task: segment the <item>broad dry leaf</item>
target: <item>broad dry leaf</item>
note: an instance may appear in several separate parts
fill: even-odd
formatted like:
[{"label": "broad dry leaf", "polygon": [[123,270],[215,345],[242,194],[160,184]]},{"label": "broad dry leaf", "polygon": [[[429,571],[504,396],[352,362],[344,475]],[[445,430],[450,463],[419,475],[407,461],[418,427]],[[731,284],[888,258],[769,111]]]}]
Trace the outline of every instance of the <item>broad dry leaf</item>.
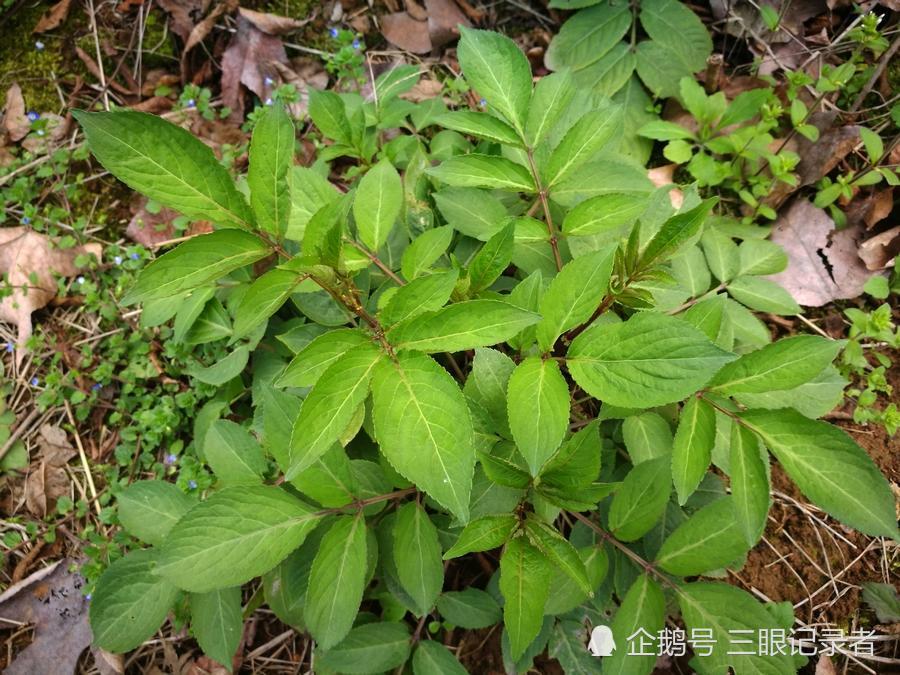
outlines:
[{"label": "broad dry leaf", "polygon": [[438,48],[458,38],[459,34],[458,26],[461,24],[467,27],[471,25],[467,17],[460,9],[454,0],[425,0],[425,5],[428,15],[428,26],[430,39],[433,47]]},{"label": "broad dry leaf", "polygon": [[20,651],[6,668],[5,675],[73,675],[80,655],[92,640],[88,616],[89,603],[80,591],[85,581],[80,575],[69,571],[76,561],[64,559],[31,575],[26,579],[12,586],[0,596],[0,616],[16,621],[34,625],[34,639],[26,648]]},{"label": "broad dry leaf", "polygon": [[295,31],[309,23],[314,17],[314,15],[302,20],[287,17],[269,13],[258,12],[241,7],[239,10],[240,16],[248,20],[257,28],[262,31],[272,35],[283,35]]},{"label": "broad dry leaf", "polygon": [[25,137],[28,133],[31,125],[26,115],[25,104],[21,89],[18,84],[14,83],[8,88],[4,108],[3,127],[11,142],[16,142]]},{"label": "broad dry leaf", "polygon": [[223,103],[232,110],[232,117],[242,120],[244,107],[241,85],[246,87],[263,100],[266,96],[265,78],[278,76],[274,63],[289,64],[283,44],[278,37],[262,31],[242,15],[237,16],[237,30],[231,42],[222,57],[222,69],[221,86]]},{"label": "broad dry leaf", "polygon": [[880,270],[894,265],[894,259],[900,252],[900,224],[888,230],[868,239],[859,245],[859,255],[869,270]]},{"label": "broad dry leaf", "polygon": [[14,289],[12,293],[0,301],[0,320],[17,325],[18,329],[16,362],[20,364],[25,352],[25,344],[32,333],[32,312],[45,306],[55,297],[57,288],[54,274],[68,277],[79,273],[74,261],[79,255],[90,254],[100,258],[102,245],[93,243],[67,249],[59,249],[52,239],[27,227],[0,228],[0,274],[7,274],[7,284]]},{"label": "broad dry leaf", "polygon": [[405,11],[389,14],[381,17],[382,32],[386,40],[398,48],[417,54],[426,54],[432,52],[432,44],[429,34],[427,21],[418,21]]},{"label": "broad dry leaf", "polygon": [[42,16],[33,30],[33,33],[40,33],[55,29],[65,20],[69,12],[72,0],[60,0],[54,5]]},{"label": "broad dry leaf", "polygon": [[816,207],[805,199],[797,199],[779,217],[774,224],[771,240],[784,248],[789,260],[787,270],[769,278],[784,287],[802,306],[821,306],[836,299],[855,298],[862,293],[863,287],[873,273],[865,267],[858,254],[860,228],[849,228],[839,231],[835,230],[834,223],[825,211]]},{"label": "broad dry leaf", "polygon": [[237,8],[237,0],[227,0],[218,5],[201,21],[192,28],[185,45],[182,56],[182,62],[190,50],[205,39],[213,29],[219,17],[226,13],[230,13]]},{"label": "broad dry leaf", "polygon": [[382,32],[385,38],[392,44],[407,51],[418,54],[426,54],[459,37],[458,25],[472,25],[453,0],[425,0],[424,10],[420,5],[413,3],[406,3],[407,11],[392,13],[381,17]]},{"label": "broad dry leaf", "polygon": [[169,15],[169,25],[172,31],[186,43],[192,30],[202,17],[203,9],[207,3],[203,0],[157,0],[157,4]]},{"label": "broad dry leaf", "polygon": [[177,211],[162,206],[155,214],[147,210],[148,199],[140,198],[132,208],[133,216],[126,230],[126,236],[145,247],[151,248],[162,242],[170,240],[177,236],[173,221],[181,215]]},{"label": "broad dry leaf", "polygon": [[39,517],[43,518],[54,509],[58,498],[68,493],[70,489],[70,481],[64,467],[76,453],[65,433],[58,427],[46,424],[41,427],[37,443],[39,449],[37,466],[27,475],[25,482],[25,503],[30,512]]}]

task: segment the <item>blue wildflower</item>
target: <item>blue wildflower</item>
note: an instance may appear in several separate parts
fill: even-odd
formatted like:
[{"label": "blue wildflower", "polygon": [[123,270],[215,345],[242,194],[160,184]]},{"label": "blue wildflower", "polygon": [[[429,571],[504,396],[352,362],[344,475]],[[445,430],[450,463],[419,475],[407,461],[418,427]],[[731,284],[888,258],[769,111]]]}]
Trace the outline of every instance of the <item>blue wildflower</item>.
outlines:
[{"label": "blue wildflower", "polygon": [[34,46],[37,51],[41,51],[45,48],[45,44],[41,41],[37,40],[34,44]]},{"label": "blue wildflower", "polygon": [[487,103],[486,99],[482,98],[481,98],[479,102],[479,106],[483,108],[487,107]]},{"label": "blue wildflower", "polygon": [[174,454],[169,453],[171,454],[166,455],[164,462],[167,465],[171,465],[176,463],[177,461],[177,456]]},{"label": "blue wildflower", "polygon": [[121,264],[123,261],[122,257],[117,255],[117,256],[114,257],[114,263],[117,265],[121,265]]},{"label": "blue wildflower", "polygon": [[197,484],[195,480],[189,480],[188,482],[188,486],[190,490],[193,490],[197,488]]},{"label": "blue wildflower", "polygon": [[32,386],[36,386],[35,387],[39,385],[39,380],[37,377],[33,377],[30,382]]},{"label": "blue wildflower", "polygon": [[357,50],[359,50],[361,45],[360,46],[360,42],[358,39],[354,39],[354,41],[352,43],[352,47]]},{"label": "blue wildflower", "polygon": [[79,276],[76,280],[78,284],[83,284],[85,283],[85,279],[83,276]]},{"label": "blue wildflower", "polygon": [[34,122],[40,119],[40,115],[38,112],[34,111],[29,111],[27,114],[27,119],[28,117],[29,121]]},{"label": "blue wildflower", "polygon": [[85,595],[85,599],[86,601],[90,601],[92,599],[92,595],[93,594],[89,593]]},{"label": "blue wildflower", "polygon": [[264,82],[265,86],[270,87],[274,85],[274,81],[270,76],[269,78],[268,76],[264,78]]},{"label": "blue wildflower", "polygon": [[91,389],[96,392],[100,391],[102,388],[102,384],[100,383],[96,383],[92,385]]},{"label": "blue wildflower", "polygon": [[186,107],[190,108],[194,108],[196,107],[196,103],[195,99],[191,98],[186,101]]},{"label": "blue wildflower", "polygon": [[14,350],[14,344],[10,342],[6,343],[6,351],[11,354]]},{"label": "blue wildflower", "polygon": [[140,255],[138,253],[134,252],[130,254],[130,258],[135,261],[140,259]]},{"label": "blue wildflower", "polygon": [[270,106],[273,104],[273,100],[270,96],[268,99],[267,97],[264,103],[266,106]]},{"label": "blue wildflower", "polygon": [[20,221],[23,225],[27,225],[31,223],[31,218],[27,216],[23,216]]},{"label": "blue wildflower", "polygon": [[337,28],[332,27],[329,31],[332,38],[337,38],[339,34],[339,32]]}]

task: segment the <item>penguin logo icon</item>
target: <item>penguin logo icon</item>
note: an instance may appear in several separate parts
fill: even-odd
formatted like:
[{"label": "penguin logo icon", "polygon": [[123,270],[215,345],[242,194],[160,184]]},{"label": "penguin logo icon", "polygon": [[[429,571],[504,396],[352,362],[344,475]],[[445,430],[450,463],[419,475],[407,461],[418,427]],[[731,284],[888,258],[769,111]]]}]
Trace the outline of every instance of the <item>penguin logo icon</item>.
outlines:
[{"label": "penguin logo icon", "polygon": [[588,649],[594,657],[600,657],[609,656],[615,651],[616,646],[613,634],[610,628],[604,625],[599,625],[593,628],[588,645]]}]

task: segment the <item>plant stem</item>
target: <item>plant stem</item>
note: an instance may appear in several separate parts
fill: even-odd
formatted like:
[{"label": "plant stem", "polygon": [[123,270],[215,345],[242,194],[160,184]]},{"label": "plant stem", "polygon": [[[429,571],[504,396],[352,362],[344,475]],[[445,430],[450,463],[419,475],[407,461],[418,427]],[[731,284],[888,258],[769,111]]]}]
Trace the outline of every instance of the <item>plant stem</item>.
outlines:
[{"label": "plant stem", "polygon": [[370,261],[374,264],[387,276],[401,287],[407,283],[398,276],[374,253],[370,251],[361,244],[349,238],[345,238],[344,240],[368,257]]},{"label": "plant stem", "polygon": [[547,192],[542,183],[534,161],[532,148],[528,147],[526,152],[530,168],[535,185],[537,189],[541,205],[542,205],[551,245],[557,270],[561,270],[563,265],[558,245],[558,237],[552,219],[547,198]]}]

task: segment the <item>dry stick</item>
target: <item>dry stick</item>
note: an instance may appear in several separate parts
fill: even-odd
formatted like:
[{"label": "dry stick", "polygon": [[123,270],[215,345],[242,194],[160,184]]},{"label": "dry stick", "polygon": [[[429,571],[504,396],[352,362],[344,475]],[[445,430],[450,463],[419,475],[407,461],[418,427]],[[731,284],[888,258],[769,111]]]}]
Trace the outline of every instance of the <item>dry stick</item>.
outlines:
[{"label": "dry stick", "polygon": [[96,13],[93,0],[88,0],[88,4],[90,23],[93,36],[98,65],[100,82],[102,89],[102,94],[104,102],[104,107],[106,111],[110,110],[108,91],[104,70],[102,55],[99,39],[98,30],[96,22]]},{"label": "dry stick", "polygon": [[100,516],[102,509],[99,503],[96,489],[81,439],[77,429],[77,425],[69,402],[67,399],[64,403],[66,412],[72,428],[82,465],[85,472],[93,503],[98,516]]},{"label": "dry stick", "polygon": [[34,419],[40,415],[39,409],[33,407],[29,414],[16,428],[0,449],[0,459],[2,459],[24,433]]},{"label": "dry stick", "polygon": [[873,88],[887,66],[900,47],[900,35],[898,35],[891,44],[887,51],[883,53],[872,75],[863,88],[848,112],[853,113],[857,111]]}]

